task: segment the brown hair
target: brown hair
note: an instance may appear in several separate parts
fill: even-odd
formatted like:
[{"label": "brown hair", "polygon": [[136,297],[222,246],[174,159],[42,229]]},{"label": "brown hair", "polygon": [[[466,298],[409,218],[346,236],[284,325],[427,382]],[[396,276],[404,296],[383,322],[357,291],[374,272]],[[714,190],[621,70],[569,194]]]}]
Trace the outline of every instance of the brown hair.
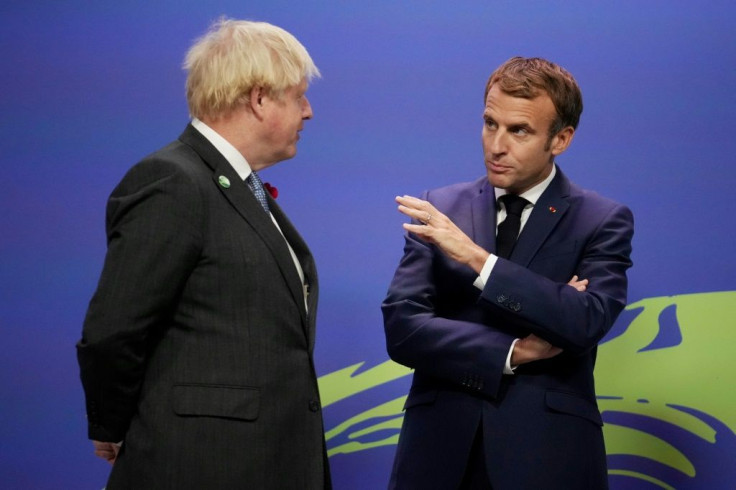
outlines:
[{"label": "brown hair", "polygon": [[554,105],[557,113],[557,118],[551,126],[549,133],[551,137],[567,126],[577,127],[583,108],[582,95],[579,87],[573,76],[560,66],[541,58],[533,58],[513,57],[504,63],[491,74],[486,85],[484,103],[493,84],[497,84],[502,91],[510,96],[531,99],[539,96],[541,91],[547,93]]}]

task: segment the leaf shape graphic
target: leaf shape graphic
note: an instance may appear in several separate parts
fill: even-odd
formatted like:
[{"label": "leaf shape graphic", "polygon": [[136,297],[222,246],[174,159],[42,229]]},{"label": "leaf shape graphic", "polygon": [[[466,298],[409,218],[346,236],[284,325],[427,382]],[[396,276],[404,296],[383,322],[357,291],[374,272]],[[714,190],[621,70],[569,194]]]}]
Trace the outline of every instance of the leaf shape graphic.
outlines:
[{"label": "leaf shape graphic", "polygon": [[[736,389],[736,371],[732,354],[736,351],[736,291],[727,291],[647,298],[629,305],[612,331],[599,347],[596,371],[598,402],[605,422],[604,431],[612,489],[624,480],[626,489],[634,479],[647,488],[677,489],[698,488],[727,488],[734,475],[722,469],[731,466],[736,449]],[[403,416],[402,409],[406,396],[396,397],[395,383],[412,373],[410,369],[389,360],[369,368],[362,361],[319,378],[323,407],[332,406],[341,419],[325,433],[330,455],[356,453],[376,447],[396,444]],[[348,402],[357,399],[368,407],[345,415],[338,411]]]},{"label": "leaf shape graphic", "polygon": [[605,422],[604,431],[610,474],[647,481],[663,488],[685,488],[697,480],[699,486],[706,480],[717,482],[707,488],[720,488],[721,482],[728,481],[728,473],[716,469],[720,464],[733,459],[733,448],[736,443],[736,413],[733,409],[736,395],[733,389],[736,378],[732,357],[736,344],[736,291],[648,298],[629,305],[626,312],[636,314],[624,331],[601,344],[596,367],[596,381],[599,405]]},{"label": "leaf shape graphic", "polygon": [[[736,371],[733,367],[733,354],[736,350],[736,291],[648,298],[629,305],[626,310],[642,309],[624,333],[600,345],[595,373],[597,393],[601,410],[612,409],[641,413],[668,421],[686,429],[709,441],[714,442],[715,432],[711,427],[698,418],[667,406],[673,404],[696,408],[722,421],[733,430],[736,426],[735,394],[732,388],[736,383]],[[676,307],[676,320],[681,340],[677,345],[648,349],[660,337],[662,313]]]}]

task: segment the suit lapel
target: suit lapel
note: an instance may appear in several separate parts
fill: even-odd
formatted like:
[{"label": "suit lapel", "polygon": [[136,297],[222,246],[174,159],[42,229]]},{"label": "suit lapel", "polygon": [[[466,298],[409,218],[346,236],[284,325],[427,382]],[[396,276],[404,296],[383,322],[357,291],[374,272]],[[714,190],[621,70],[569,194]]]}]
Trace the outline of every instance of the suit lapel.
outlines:
[{"label": "suit lapel", "polygon": [[558,166],[556,175],[546,190],[542,194],[534,207],[532,212],[519,237],[510,258],[514,262],[525,266],[529,264],[541,246],[568,210],[569,206],[567,199],[569,195],[569,182]]},{"label": "suit lapel", "polygon": [[[180,137],[181,141],[193,148],[213,171],[212,176],[213,183],[236,210],[251,226],[269,248],[273,254],[283,277],[299,309],[303,324],[307,324],[307,317],[304,305],[302,285],[284,238],[273,223],[270,217],[263,209],[251,191],[228,162],[201,133],[189,125]],[[282,219],[279,224],[288,221],[272,199],[269,203]],[[223,176],[227,183],[223,185]],[[289,229],[294,228],[289,224]],[[298,236],[295,230],[294,234]]]},{"label": "suit lapel", "polygon": [[493,190],[485,176],[479,186],[477,194],[472,198],[471,207],[473,232],[473,241],[484,249],[495,254],[496,246],[495,234],[496,224],[495,197]]},{"label": "suit lapel", "polygon": [[316,268],[313,257],[306,244],[296,229],[273,198],[269,194],[267,198],[271,212],[279,225],[283,234],[282,240],[286,238],[294,251],[301,266],[305,277],[305,282],[309,287],[309,292],[307,299],[309,311],[308,316],[304,306],[304,298],[302,286],[297,275],[297,281],[299,285],[298,297],[300,301],[300,310],[305,327],[305,333],[311,346],[314,341],[314,333],[318,293],[318,281]]}]

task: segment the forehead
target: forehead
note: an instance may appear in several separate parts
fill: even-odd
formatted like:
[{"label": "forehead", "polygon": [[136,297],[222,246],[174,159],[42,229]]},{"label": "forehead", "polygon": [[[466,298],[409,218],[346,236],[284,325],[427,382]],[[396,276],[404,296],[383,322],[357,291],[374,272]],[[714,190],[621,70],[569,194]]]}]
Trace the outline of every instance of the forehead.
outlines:
[{"label": "forehead", "polygon": [[534,98],[530,99],[515,97],[504,92],[495,84],[489,91],[486,100],[484,115],[489,116],[500,122],[524,122],[533,126],[538,125],[548,125],[556,118],[556,112],[554,104],[549,96],[546,92],[542,92]]},{"label": "forehead", "polygon": [[308,83],[307,81],[304,77],[297,86],[292,87],[292,90],[298,93],[305,93],[308,87]]}]

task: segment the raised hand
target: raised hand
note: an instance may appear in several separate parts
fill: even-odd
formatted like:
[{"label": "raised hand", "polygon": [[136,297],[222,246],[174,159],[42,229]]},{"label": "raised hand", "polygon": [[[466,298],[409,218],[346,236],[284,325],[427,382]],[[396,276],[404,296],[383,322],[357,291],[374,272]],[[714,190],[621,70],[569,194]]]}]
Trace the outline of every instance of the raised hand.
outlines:
[{"label": "raised hand", "polygon": [[456,261],[470,266],[476,273],[480,273],[489,255],[483,248],[477,245],[448,218],[427,201],[410,196],[397,196],[395,201],[399,204],[398,211],[423,224],[404,223],[403,228],[423,239],[438,246],[447,256]]}]

